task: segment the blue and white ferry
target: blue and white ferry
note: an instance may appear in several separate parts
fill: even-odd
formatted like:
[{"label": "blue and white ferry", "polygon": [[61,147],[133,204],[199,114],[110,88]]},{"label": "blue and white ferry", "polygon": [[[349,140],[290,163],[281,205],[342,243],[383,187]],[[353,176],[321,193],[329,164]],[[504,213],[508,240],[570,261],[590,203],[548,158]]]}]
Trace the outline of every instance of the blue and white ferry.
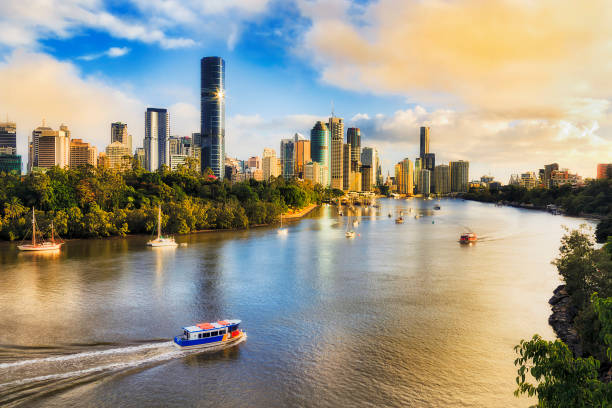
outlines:
[{"label": "blue and white ferry", "polygon": [[191,326],[183,327],[183,334],[179,336],[174,337],[174,344],[180,349],[189,349],[214,347],[222,345],[229,346],[237,343],[246,338],[246,333],[238,328],[242,320],[222,320],[217,322],[207,323],[201,323]]}]

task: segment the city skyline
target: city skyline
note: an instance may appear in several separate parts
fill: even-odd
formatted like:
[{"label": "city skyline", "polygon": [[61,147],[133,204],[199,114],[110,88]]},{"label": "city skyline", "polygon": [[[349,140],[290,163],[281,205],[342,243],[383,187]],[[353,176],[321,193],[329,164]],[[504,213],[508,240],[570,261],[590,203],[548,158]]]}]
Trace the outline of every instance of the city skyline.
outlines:
[{"label": "city skyline", "polygon": [[[11,18],[2,22],[10,28],[0,41],[5,56],[0,65],[0,116],[17,123],[18,153],[27,157],[27,136],[45,119],[54,128],[65,122],[73,132],[73,137],[88,141],[102,151],[107,144],[109,122],[127,122],[136,147],[143,138],[142,113],[149,105],[166,107],[172,118],[173,135],[185,136],[199,130],[199,59],[205,55],[221,55],[229,62],[227,76],[227,155],[245,158],[296,133],[308,134],[314,122],[327,119],[333,101],[338,117],[344,117],[345,127],[360,127],[366,141],[380,150],[384,175],[402,158],[419,156],[418,127],[428,125],[439,144],[437,162],[470,159],[473,175],[490,173],[505,183],[511,174],[538,169],[542,163],[556,162],[586,177],[596,177],[596,163],[606,163],[612,154],[612,118],[609,112],[609,84],[600,80],[610,73],[608,67],[594,63],[610,53],[603,48],[608,31],[604,18],[569,2],[540,2],[534,11],[516,3],[500,2],[479,8],[474,0],[441,6],[383,1],[356,4],[338,0],[279,4],[271,1],[231,3],[197,9],[188,2],[168,12],[156,1],[147,8],[135,3],[120,9],[109,3],[76,2],[70,11],[51,2],[35,16],[16,3],[0,6]],[[469,18],[495,22],[500,10],[512,17],[511,34],[493,24],[480,26],[481,38],[467,25]],[[463,8],[462,18],[426,37],[433,18],[446,22],[458,6]],[[557,54],[551,53],[562,32],[576,35],[577,43]],[[394,38],[402,39],[411,51],[402,59],[393,58]],[[325,27],[333,28],[337,41],[328,49],[324,48]],[[97,20],[73,16],[111,16],[116,26],[92,22]],[[359,32],[356,25],[369,15],[377,15],[368,30]],[[554,16],[545,24],[532,24],[538,12]],[[368,54],[380,61],[371,71],[363,64]],[[151,21],[163,14],[169,25],[154,28]],[[194,23],[201,16],[215,22],[206,28]],[[459,50],[451,45],[461,42],[475,45],[472,50]],[[591,67],[577,74],[567,68],[575,65]],[[116,29],[129,23],[139,29],[129,32]],[[520,62],[521,70],[509,75],[508,67]],[[579,15],[589,24],[569,25]],[[444,63],[433,64],[432,55],[440,55]],[[407,24],[391,24],[402,15]],[[555,81],[541,81],[543,74]],[[428,18],[415,19],[421,13]]]}]

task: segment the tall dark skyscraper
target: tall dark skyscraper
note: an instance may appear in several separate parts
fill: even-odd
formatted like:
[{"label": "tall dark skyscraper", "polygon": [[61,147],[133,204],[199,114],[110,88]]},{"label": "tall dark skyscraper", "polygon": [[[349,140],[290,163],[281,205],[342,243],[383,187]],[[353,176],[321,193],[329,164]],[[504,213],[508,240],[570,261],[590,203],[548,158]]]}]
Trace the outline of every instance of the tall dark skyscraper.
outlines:
[{"label": "tall dark skyscraper", "polygon": [[359,128],[347,128],[347,143],[351,145],[351,161],[359,162],[361,159],[361,134]]},{"label": "tall dark skyscraper", "polygon": [[429,134],[430,128],[428,127],[420,127],[420,154],[419,156],[424,164],[425,160],[425,155],[429,153],[429,144],[430,138]]},{"label": "tall dark skyscraper", "polygon": [[220,57],[205,57],[201,59],[201,138],[202,156],[201,167],[203,172],[206,168],[211,168],[215,176],[221,179],[224,177],[225,145],[225,61]]}]

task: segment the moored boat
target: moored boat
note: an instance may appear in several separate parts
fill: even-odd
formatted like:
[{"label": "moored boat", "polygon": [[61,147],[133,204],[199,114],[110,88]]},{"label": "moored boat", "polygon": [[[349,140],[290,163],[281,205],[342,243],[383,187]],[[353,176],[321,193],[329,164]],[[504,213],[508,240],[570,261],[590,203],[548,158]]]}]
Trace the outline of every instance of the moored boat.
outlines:
[{"label": "moored boat", "polygon": [[463,244],[467,244],[474,243],[477,241],[477,237],[475,233],[469,232],[471,233],[465,233],[460,236],[460,238],[459,242]]},{"label": "moored boat", "polygon": [[153,247],[174,247],[178,246],[173,237],[163,237],[161,234],[161,204],[158,208],[157,234],[157,238],[153,240],[148,241],[146,245]]},{"label": "moored boat", "polygon": [[241,340],[246,339],[246,333],[239,329],[240,320],[222,320],[212,323],[201,323],[191,326],[183,327],[183,334],[179,336],[174,337],[174,345],[180,349],[193,349],[200,348],[204,349],[219,346],[230,346],[237,343]]},{"label": "moored boat", "polygon": [[34,251],[38,252],[45,251],[59,251],[62,245],[63,245],[63,241],[57,242],[56,243],[55,238],[53,222],[51,222],[51,241],[41,241],[37,242],[36,239],[37,226],[36,221],[34,209],[32,209],[32,239],[31,244],[22,244],[18,246],[18,249],[22,251]]}]

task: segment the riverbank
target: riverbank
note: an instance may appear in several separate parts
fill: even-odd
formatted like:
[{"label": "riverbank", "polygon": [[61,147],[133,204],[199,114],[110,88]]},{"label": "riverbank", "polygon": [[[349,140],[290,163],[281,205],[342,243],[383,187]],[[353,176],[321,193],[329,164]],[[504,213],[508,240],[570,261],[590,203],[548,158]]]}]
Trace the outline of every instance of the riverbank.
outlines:
[{"label": "riverbank", "polygon": [[582,356],[583,352],[579,340],[578,333],[573,324],[574,319],[577,314],[576,308],[571,305],[571,298],[567,292],[565,284],[561,284],[553,291],[553,295],[548,302],[552,307],[552,313],[549,318],[549,323],[557,335],[557,337],[567,345],[576,357]]},{"label": "riverbank", "polygon": [[289,212],[282,214],[283,220],[293,220],[298,219],[303,217],[309,213],[313,210],[318,207],[318,204],[312,204],[302,209],[295,212]]}]

